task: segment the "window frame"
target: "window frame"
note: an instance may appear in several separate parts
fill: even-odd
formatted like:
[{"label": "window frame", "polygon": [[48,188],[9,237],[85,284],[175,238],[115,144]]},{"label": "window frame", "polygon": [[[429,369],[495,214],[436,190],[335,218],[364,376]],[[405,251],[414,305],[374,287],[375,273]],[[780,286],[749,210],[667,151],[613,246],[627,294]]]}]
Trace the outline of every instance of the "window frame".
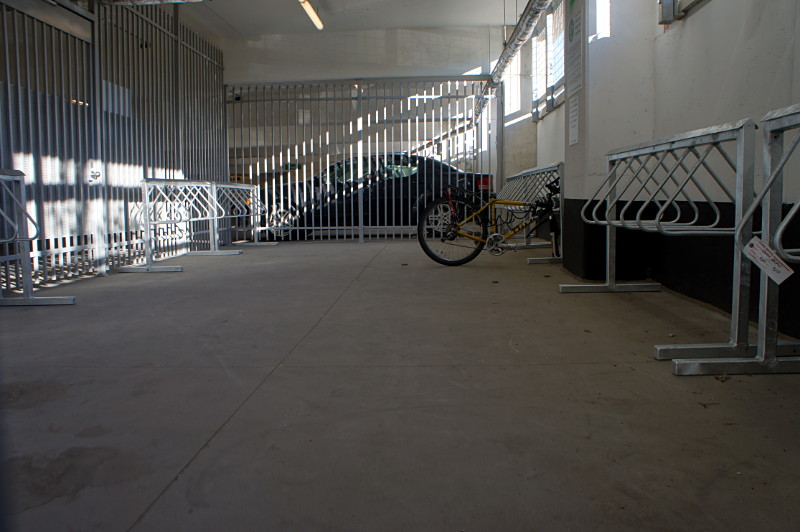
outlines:
[{"label": "window frame", "polygon": [[[566,101],[564,55],[565,51],[563,14],[564,2],[560,0],[551,4],[537,23],[531,38],[532,48],[532,58],[533,90],[536,91],[539,87],[539,77],[540,63],[539,59],[541,34],[544,34],[544,58],[543,64],[545,79],[544,94],[532,94],[532,117],[534,121],[539,121]],[[551,27],[558,27],[554,20],[555,15],[561,16],[560,34],[551,35]],[[553,79],[555,71],[560,73],[559,79]],[[548,25],[548,20],[554,22]],[[558,61],[557,66],[553,61]]]}]

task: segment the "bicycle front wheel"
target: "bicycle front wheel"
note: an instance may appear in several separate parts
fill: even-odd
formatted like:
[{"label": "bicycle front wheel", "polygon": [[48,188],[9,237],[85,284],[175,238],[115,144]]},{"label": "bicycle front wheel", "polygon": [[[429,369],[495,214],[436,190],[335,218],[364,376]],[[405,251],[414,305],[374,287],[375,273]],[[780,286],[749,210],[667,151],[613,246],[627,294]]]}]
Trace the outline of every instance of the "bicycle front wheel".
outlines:
[{"label": "bicycle front wheel", "polygon": [[462,199],[442,197],[428,204],[419,220],[417,231],[419,243],[425,253],[433,260],[443,265],[454,266],[462,265],[476,258],[484,247],[488,229],[482,215],[474,216],[480,208]]}]

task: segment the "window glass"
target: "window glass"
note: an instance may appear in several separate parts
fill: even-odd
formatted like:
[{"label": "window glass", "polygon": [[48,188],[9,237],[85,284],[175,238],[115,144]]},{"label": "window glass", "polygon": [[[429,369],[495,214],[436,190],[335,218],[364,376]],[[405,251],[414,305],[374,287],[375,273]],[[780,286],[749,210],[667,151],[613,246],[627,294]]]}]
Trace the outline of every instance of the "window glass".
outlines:
[{"label": "window glass", "polygon": [[542,25],[538,34],[535,34],[532,40],[532,44],[533,48],[532,53],[533,66],[532,70],[533,76],[533,100],[536,101],[542,98],[546,95],[547,85],[547,33]]},{"label": "window glass", "polygon": [[370,166],[368,161],[365,158],[362,163],[362,173],[359,175],[358,159],[350,159],[345,161],[340,162],[335,165],[335,169],[333,173],[337,182],[344,183],[354,181],[358,182],[363,181],[365,177],[369,174]]},{"label": "window glass", "polygon": [[535,29],[531,40],[532,52],[532,66],[533,86],[532,91],[533,111],[538,116],[545,114],[563,102],[563,97],[559,98],[564,90],[564,1],[558,1],[553,3],[546,16],[542,18]]},{"label": "window glass", "polygon": [[548,48],[551,61],[548,70],[551,77],[548,81],[548,85],[555,85],[558,81],[564,77],[564,24],[563,2],[554,9],[552,17],[548,17]]},{"label": "window glass", "polygon": [[417,168],[413,166],[409,165],[390,165],[392,164],[386,166],[388,174],[392,178],[406,178],[411,176],[417,173]]}]

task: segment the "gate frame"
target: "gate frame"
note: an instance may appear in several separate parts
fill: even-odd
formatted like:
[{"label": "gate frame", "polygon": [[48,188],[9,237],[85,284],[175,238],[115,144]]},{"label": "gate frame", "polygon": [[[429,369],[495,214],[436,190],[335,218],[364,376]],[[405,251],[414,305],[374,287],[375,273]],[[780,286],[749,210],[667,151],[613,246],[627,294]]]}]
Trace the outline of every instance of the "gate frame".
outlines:
[{"label": "gate frame", "polygon": [[[356,116],[364,119],[364,102],[370,96],[365,96],[365,85],[386,83],[395,84],[462,82],[477,82],[488,84],[493,80],[490,75],[456,75],[454,76],[416,76],[343,78],[339,79],[290,81],[273,81],[258,83],[226,85],[225,90],[228,97],[225,103],[226,116],[231,116],[234,124],[225,126],[237,132],[247,130],[240,124],[235,124],[240,115],[244,121],[244,113],[230,113],[229,106],[239,100],[229,98],[239,90],[251,90],[270,87],[286,88],[311,87],[325,88],[323,86],[336,87],[356,86],[359,90],[351,98],[357,109]],[[476,107],[472,109],[472,120],[477,124],[476,128],[480,128],[481,119],[475,111],[478,101],[494,102],[494,120],[490,121],[487,131],[489,149],[486,150],[486,164],[495,181],[492,188],[496,189],[500,176],[504,175],[503,139],[504,127],[504,85],[501,81],[494,88],[494,92],[488,96],[480,91],[475,94]],[[365,223],[364,218],[365,213],[362,207],[354,220],[355,224],[332,227],[309,227],[295,228],[296,231],[313,231],[317,229],[344,231],[348,238],[358,238],[359,242],[364,243],[368,234],[373,237],[376,233],[371,226]],[[229,173],[234,176],[239,169],[239,160],[252,159],[254,153],[247,157],[231,156],[231,151],[240,148],[236,142],[231,142],[231,134],[225,136],[229,166]],[[416,138],[418,146],[408,151],[409,155],[421,155],[420,151],[431,146],[433,142],[460,130],[457,124],[455,128],[443,128],[443,133],[434,138]],[[377,226],[383,230],[377,238],[396,238],[399,227],[410,229],[409,235],[413,235],[414,225],[402,226],[396,225]],[[360,167],[363,156],[375,155],[379,157],[384,151],[372,151],[366,154],[366,146],[363,154],[353,150],[352,157]],[[351,143],[358,143],[364,140],[364,128],[359,128],[352,136]],[[359,187],[357,194],[359,205],[363,206],[365,199],[363,187]],[[268,230],[272,227],[268,223],[263,226],[259,225],[256,229],[256,233]],[[483,140],[476,140],[474,145],[478,154],[483,146]],[[273,243],[263,241],[257,233],[254,237],[253,244]],[[255,174],[241,174],[252,181],[259,178]],[[395,99],[400,98],[393,94],[390,96],[378,97],[374,99]],[[262,124],[259,122],[249,125],[250,130],[259,128]],[[350,155],[346,153],[338,154],[342,160],[351,159]],[[337,145],[341,141],[332,140],[327,146]],[[241,141],[241,148],[246,150],[245,141]],[[258,172],[266,173],[267,169],[258,169]],[[273,146],[276,140],[274,136],[270,141]],[[450,163],[449,159],[442,159],[444,163]],[[252,121],[252,111],[247,118]],[[288,139],[287,145],[291,145],[292,139]],[[277,127],[287,127],[280,123]],[[319,167],[317,173],[325,168]],[[256,146],[252,142],[248,146]],[[260,153],[255,159],[260,159]],[[264,146],[269,145],[264,141]],[[260,99],[256,98],[256,104]],[[336,101],[335,97],[330,101]],[[245,101],[240,105],[245,105]]]}]

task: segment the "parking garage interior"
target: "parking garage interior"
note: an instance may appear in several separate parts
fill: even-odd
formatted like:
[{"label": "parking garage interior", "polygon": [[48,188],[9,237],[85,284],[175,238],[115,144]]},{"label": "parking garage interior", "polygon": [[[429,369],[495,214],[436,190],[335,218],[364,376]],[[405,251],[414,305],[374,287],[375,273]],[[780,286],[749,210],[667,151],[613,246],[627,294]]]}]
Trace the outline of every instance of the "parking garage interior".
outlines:
[{"label": "parking garage interior", "polygon": [[[22,530],[797,530],[798,520],[791,499],[798,471],[799,342],[800,166],[800,10],[793,0],[611,0],[271,1],[0,0],[0,289],[0,529]],[[452,268],[430,260],[419,246],[425,207],[454,185],[481,201],[508,198],[513,183],[546,178],[557,184],[547,225],[536,233],[493,237],[473,262]],[[521,201],[541,202],[541,186]]]}]

